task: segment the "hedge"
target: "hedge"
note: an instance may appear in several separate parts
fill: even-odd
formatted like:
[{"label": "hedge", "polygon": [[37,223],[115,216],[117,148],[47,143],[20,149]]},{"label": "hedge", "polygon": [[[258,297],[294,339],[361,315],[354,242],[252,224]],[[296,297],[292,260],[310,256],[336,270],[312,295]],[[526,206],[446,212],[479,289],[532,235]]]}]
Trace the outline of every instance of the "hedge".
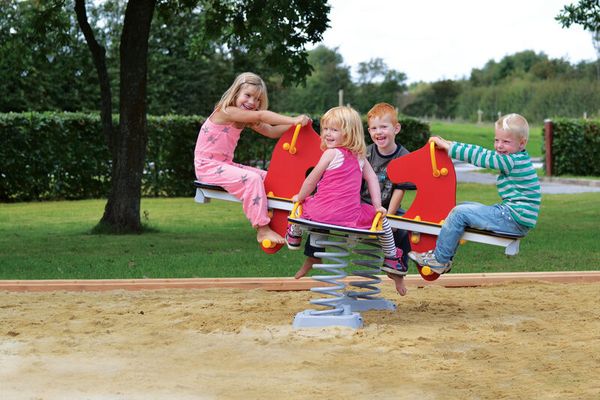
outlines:
[{"label": "hedge", "polygon": [[[600,120],[566,119],[560,119],[552,120],[553,128],[552,151],[552,174],[556,176],[565,175],[592,176],[600,176]],[[543,148],[544,156],[545,154],[545,142]]]},{"label": "hedge", "polygon": [[[100,115],[83,113],[28,112],[0,114],[0,140],[3,144],[0,148],[0,202],[19,201],[100,198],[107,197],[110,187],[111,158],[102,133]],[[198,131],[205,118],[200,116],[148,116],[148,142],[145,167],[142,183],[142,195],[147,196],[192,196],[194,190],[191,184],[194,178],[193,153]],[[241,163],[266,168],[276,141],[244,131],[240,139],[235,155],[235,160]],[[401,117],[402,130],[396,140],[412,151],[424,145],[430,134],[429,127],[426,123],[407,117]],[[318,119],[313,124],[317,133],[319,129]],[[118,117],[114,118],[114,125],[118,126]],[[367,142],[371,138],[366,134]]]}]

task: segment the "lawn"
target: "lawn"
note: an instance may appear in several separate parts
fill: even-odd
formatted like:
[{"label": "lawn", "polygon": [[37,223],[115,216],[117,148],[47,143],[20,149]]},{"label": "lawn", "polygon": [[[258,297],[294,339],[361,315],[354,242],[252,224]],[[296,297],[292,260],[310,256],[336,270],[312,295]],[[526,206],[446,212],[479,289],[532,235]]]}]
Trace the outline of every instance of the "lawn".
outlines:
[{"label": "lawn", "polygon": [[[292,276],[303,260],[302,252],[294,252],[284,249],[273,255],[263,254],[255,241],[255,234],[242,212],[240,204],[214,200],[208,204],[198,205],[190,198],[161,198],[143,199],[141,208],[145,223],[153,231],[140,235],[97,235],[89,233],[102,214],[106,200],[97,200],[0,204],[0,279],[75,279],[217,277],[251,277]],[[586,270],[600,269],[600,251],[596,238],[600,221],[600,192],[571,195],[544,195],[538,227],[522,240],[520,254],[510,258],[505,256],[501,247],[472,243],[461,246],[455,260],[453,272],[549,271]],[[494,186],[471,184],[458,184],[457,201],[471,200],[490,204],[497,201],[498,197]]]}]

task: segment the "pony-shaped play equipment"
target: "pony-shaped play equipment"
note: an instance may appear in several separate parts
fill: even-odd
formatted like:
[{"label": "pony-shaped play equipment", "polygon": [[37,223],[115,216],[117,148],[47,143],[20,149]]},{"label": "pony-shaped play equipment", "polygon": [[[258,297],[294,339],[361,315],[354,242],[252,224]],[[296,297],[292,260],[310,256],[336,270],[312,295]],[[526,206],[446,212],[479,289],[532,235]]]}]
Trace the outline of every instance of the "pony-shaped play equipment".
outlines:
[{"label": "pony-shaped play equipment", "polygon": [[[314,300],[310,303],[322,306],[325,310],[307,310],[296,315],[293,326],[298,328],[337,325],[356,327],[362,326],[362,319],[357,311],[376,309],[395,309],[395,305],[390,301],[377,297],[380,291],[376,285],[382,281],[377,275],[383,262],[382,251],[376,239],[381,232],[375,225],[369,231],[318,223],[302,219],[290,198],[298,193],[307,174],[317,163],[321,157],[320,138],[310,125],[301,128],[299,124],[287,130],[276,143],[265,180],[269,211],[272,213],[270,227],[284,237],[289,222],[300,224],[311,233],[312,244],[327,250],[315,255],[323,259],[323,263],[313,266],[330,274],[311,277],[317,281],[327,283],[327,287],[315,287],[310,290],[330,296],[329,298]],[[433,143],[428,143],[424,147],[390,162],[387,171],[389,179],[395,183],[413,183],[417,190],[415,198],[403,216],[386,215],[392,227],[409,231],[412,250],[423,252],[433,249],[445,218],[456,204],[456,175],[452,161],[444,151],[435,148]],[[518,254],[520,237],[502,233],[467,229],[461,240],[495,245],[505,247],[505,255]],[[206,203],[212,198],[239,202],[239,200],[219,187],[195,181],[197,203]],[[354,264],[367,268],[352,273],[364,279],[349,284],[359,290],[348,290],[341,280],[347,276],[344,270],[351,256],[365,256],[360,260],[353,260]],[[431,282],[440,276],[427,267],[417,266],[422,278]],[[259,245],[265,253],[272,254],[280,250],[282,245],[273,244],[267,240]]]}]

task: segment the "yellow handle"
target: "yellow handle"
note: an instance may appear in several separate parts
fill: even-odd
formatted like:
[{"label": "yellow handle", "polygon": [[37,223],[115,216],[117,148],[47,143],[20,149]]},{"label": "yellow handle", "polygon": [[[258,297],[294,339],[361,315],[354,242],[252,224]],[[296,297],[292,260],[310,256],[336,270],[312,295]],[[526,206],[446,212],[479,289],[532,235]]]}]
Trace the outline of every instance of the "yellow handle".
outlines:
[{"label": "yellow handle", "polygon": [[383,215],[381,212],[377,212],[373,220],[372,225],[370,229],[370,231],[376,231],[384,229],[382,227],[383,220],[382,219]]},{"label": "yellow handle", "polygon": [[301,129],[301,124],[297,124],[292,139],[291,144],[286,142],[283,145],[284,150],[289,151],[289,153],[293,155],[297,152],[296,144],[300,129]]},{"label": "yellow handle", "polygon": [[435,156],[435,144],[434,142],[430,142],[430,155],[432,167],[432,172],[434,177],[439,177],[440,175],[444,176],[448,174],[448,170],[446,168],[442,168],[440,171],[437,167],[437,164]]},{"label": "yellow handle", "polygon": [[295,202],[292,209],[290,213],[290,217],[294,218],[298,218],[301,216],[302,212],[302,205],[299,203],[301,202]]}]

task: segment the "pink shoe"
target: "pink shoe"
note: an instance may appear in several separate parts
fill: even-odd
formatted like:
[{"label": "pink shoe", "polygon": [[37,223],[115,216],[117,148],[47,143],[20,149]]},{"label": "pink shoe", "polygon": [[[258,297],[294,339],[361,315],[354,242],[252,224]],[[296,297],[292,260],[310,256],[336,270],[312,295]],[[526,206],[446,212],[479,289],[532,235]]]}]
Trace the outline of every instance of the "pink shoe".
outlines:
[{"label": "pink shoe", "polygon": [[302,240],[302,236],[298,236],[293,234],[290,224],[287,229],[285,239],[288,249],[293,250],[299,250],[301,245]]},{"label": "pink shoe", "polygon": [[403,276],[407,275],[408,267],[403,263],[402,258],[403,252],[401,248],[396,248],[396,257],[385,258],[383,266],[381,268],[382,271],[393,274]]}]

